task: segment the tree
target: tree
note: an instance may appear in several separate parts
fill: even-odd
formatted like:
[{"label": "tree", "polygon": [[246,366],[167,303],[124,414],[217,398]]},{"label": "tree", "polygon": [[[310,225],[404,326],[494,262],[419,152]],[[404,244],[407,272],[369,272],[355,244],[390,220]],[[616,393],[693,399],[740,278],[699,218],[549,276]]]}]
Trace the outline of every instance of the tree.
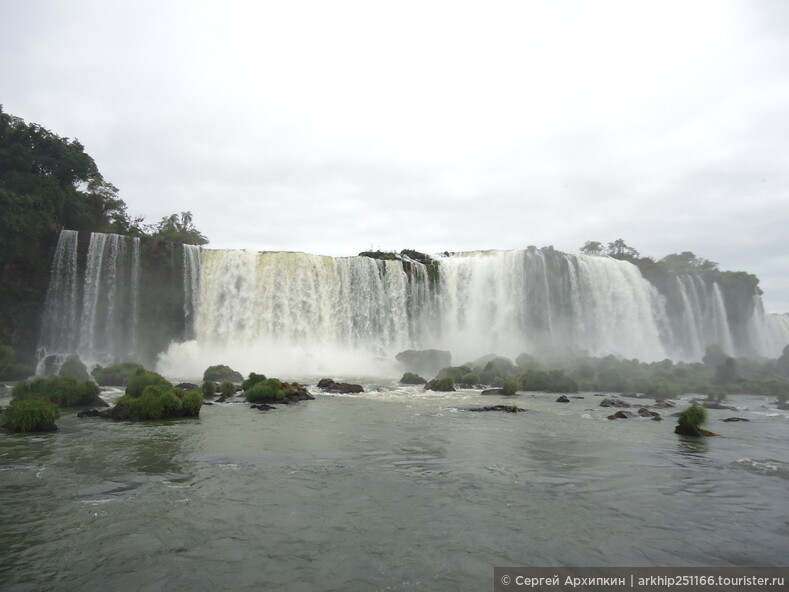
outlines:
[{"label": "tree", "polygon": [[588,255],[602,255],[604,252],[604,245],[597,241],[587,241],[580,249],[581,253]]},{"label": "tree", "polygon": [[660,263],[671,271],[678,273],[691,273],[700,271],[717,269],[717,263],[706,259],[700,258],[690,251],[686,251],[676,254],[670,254],[661,259]]},{"label": "tree", "polygon": [[608,243],[606,254],[613,258],[627,260],[633,260],[638,258],[640,254],[637,250],[627,245],[623,239],[620,238],[615,241]]},{"label": "tree", "polygon": [[162,240],[187,244],[202,245],[208,243],[208,239],[193,225],[193,220],[191,212],[187,211],[172,215],[163,217],[157,225],[153,226],[151,234],[152,238],[156,238]]}]

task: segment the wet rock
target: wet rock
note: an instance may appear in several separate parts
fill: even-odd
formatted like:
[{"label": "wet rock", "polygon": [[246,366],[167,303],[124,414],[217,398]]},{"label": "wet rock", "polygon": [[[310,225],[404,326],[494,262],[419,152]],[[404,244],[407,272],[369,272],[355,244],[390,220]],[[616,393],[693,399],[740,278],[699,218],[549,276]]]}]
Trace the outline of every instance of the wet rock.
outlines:
[{"label": "wet rock", "polygon": [[275,410],[277,408],[276,407],[263,403],[262,403],[258,405],[251,405],[250,409],[257,409],[263,411],[271,410]]},{"label": "wet rock", "polygon": [[572,396],[569,398],[576,399],[583,399],[586,397],[577,395],[576,396]]},{"label": "wet rock", "polygon": [[704,401],[694,401],[694,403],[699,403],[704,407],[708,409],[723,410],[727,410],[736,411],[737,409],[732,406],[726,406],[717,401],[711,401],[708,400]]},{"label": "wet rock", "polygon": [[652,417],[652,412],[646,408],[645,407],[641,407],[637,412],[639,416],[644,417]]},{"label": "wet rock", "polygon": [[720,435],[710,431],[703,429],[694,430],[690,428],[680,425],[675,426],[675,433],[681,435],[698,437],[702,436],[711,437],[716,437],[720,436]]},{"label": "wet rock", "polygon": [[650,407],[658,409],[667,408],[671,408],[677,406],[675,405],[677,404],[672,401],[668,400],[663,400]]},{"label": "wet rock", "polygon": [[175,384],[175,388],[177,388],[181,389],[185,391],[200,390],[200,386],[193,383],[183,382],[176,385]]},{"label": "wet rock", "polygon": [[780,410],[789,410],[789,403],[781,403],[777,405],[776,408]]},{"label": "wet rock", "polygon": [[499,388],[493,388],[491,389],[486,389],[481,392],[482,395],[504,395],[503,389]]},{"label": "wet rock", "polygon": [[720,421],[727,422],[749,422],[750,420],[745,418],[737,417],[731,417],[723,419]]},{"label": "wet rock", "polygon": [[474,407],[468,408],[461,408],[460,410],[464,411],[475,412],[479,412],[498,411],[510,413],[518,413],[528,411],[513,405],[495,405],[493,406]]},{"label": "wet rock", "polygon": [[632,413],[627,411],[620,411],[622,410],[618,411],[614,414],[607,417],[609,418],[606,418],[610,420],[621,419],[626,419],[631,418],[636,416]]},{"label": "wet rock", "polygon": [[364,392],[362,385],[347,383],[337,382],[329,378],[323,378],[318,382],[317,386],[326,392],[337,394],[355,394]]},{"label": "wet rock", "polygon": [[104,418],[108,418],[112,417],[110,410],[101,410],[92,408],[90,409],[81,411],[77,413],[77,417],[82,418],[97,417]]},{"label": "wet rock", "polygon": [[628,403],[619,399],[613,398],[605,398],[600,402],[600,406],[603,407],[629,408],[632,406]]},{"label": "wet rock", "polygon": [[97,396],[89,405],[91,407],[98,407],[105,408],[110,407],[109,403],[108,403],[101,398],[102,397]]},{"label": "wet rock", "polygon": [[570,403],[570,402],[569,398],[565,395],[562,395],[558,397],[555,402],[562,403]]}]

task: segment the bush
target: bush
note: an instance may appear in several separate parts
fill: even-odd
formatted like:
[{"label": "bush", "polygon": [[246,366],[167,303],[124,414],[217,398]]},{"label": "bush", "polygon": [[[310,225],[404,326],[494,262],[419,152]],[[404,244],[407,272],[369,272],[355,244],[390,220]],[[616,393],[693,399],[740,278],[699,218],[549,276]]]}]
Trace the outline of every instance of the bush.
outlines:
[{"label": "bush", "polygon": [[141,369],[137,369],[129,380],[126,389],[126,394],[135,397],[141,397],[145,389],[149,386],[158,386],[172,388],[172,384],[159,374]]},{"label": "bush", "polygon": [[665,381],[655,381],[657,382],[650,383],[643,393],[647,396],[660,400],[678,397],[683,394],[683,389],[676,384]]},{"label": "bush", "polygon": [[502,394],[512,396],[510,395],[515,395],[516,391],[519,390],[519,386],[518,382],[514,380],[509,379],[504,381],[501,390]]},{"label": "bush", "polygon": [[450,377],[443,377],[445,378],[435,379],[429,382],[425,386],[425,390],[430,390],[444,392],[450,392],[455,391],[454,384],[454,380]]},{"label": "bush", "polygon": [[204,373],[203,380],[206,381],[219,382],[228,381],[240,383],[244,380],[243,375],[226,365],[217,365],[208,367]]},{"label": "bush", "polygon": [[70,356],[62,365],[59,372],[59,376],[64,377],[72,377],[79,381],[87,381],[91,378],[84,363],[76,356]]},{"label": "bush", "polygon": [[[296,392],[296,388],[275,378],[270,378],[256,384],[245,393],[246,399],[250,402],[256,403],[267,402],[280,402]],[[294,383],[295,387],[299,386]]]},{"label": "bush", "polygon": [[92,404],[101,391],[96,384],[90,381],[78,382],[74,377],[62,377],[36,378],[32,380],[19,382],[14,387],[12,394],[14,399],[22,400],[43,399],[61,407],[84,406]]},{"label": "bush", "polygon": [[208,396],[212,396],[216,394],[216,386],[214,382],[208,381],[204,381],[201,387],[202,394],[207,397]]},{"label": "bush", "polygon": [[707,412],[705,408],[699,405],[695,404],[679,414],[679,427],[690,432],[699,433],[700,427],[707,421]]},{"label": "bush", "polygon": [[131,362],[126,362],[105,367],[97,366],[91,373],[98,384],[102,386],[127,386],[132,376],[139,370],[145,371],[142,365]]},{"label": "bush", "polygon": [[220,388],[221,395],[226,397],[231,396],[235,393],[235,385],[229,381],[225,381],[221,383]]},{"label": "bush", "polygon": [[247,379],[242,382],[241,387],[244,392],[250,389],[255,385],[266,380],[266,376],[262,374],[259,374],[252,372]]},{"label": "bush", "polygon": [[475,385],[481,383],[481,378],[478,374],[473,372],[470,372],[465,374],[461,377],[459,382],[469,385]]},{"label": "bush", "polygon": [[57,405],[51,402],[39,399],[24,400],[14,399],[4,411],[2,417],[3,427],[18,432],[51,431],[57,429],[55,422],[59,416],[59,411]]},{"label": "bush", "polygon": [[125,406],[129,407],[129,418],[136,420],[156,420],[168,418],[189,417],[199,416],[199,412],[203,402],[202,392],[195,390],[187,392],[172,387],[159,384],[147,386],[139,397],[128,394],[117,401],[114,411]]},{"label": "bush", "polygon": [[422,377],[417,374],[409,372],[405,372],[399,382],[402,384],[424,384],[428,381]]}]

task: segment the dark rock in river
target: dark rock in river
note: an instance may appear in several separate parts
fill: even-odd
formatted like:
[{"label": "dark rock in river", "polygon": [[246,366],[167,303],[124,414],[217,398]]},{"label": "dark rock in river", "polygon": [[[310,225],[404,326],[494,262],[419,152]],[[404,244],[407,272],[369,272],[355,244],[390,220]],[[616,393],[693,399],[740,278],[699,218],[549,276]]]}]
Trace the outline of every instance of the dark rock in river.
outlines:
[{"label": "dark rock in river", "polygon": [[428,383],[426,379],[419,375],[411,372],[405,372],[399,382],[402,384],[423,384]]},{"label": "dark rock in river", "polygon": [[318,382],[317,387],[320,388],[326,392],[338,394],[355,394],[365,392],[362,386],[358,384],[344,383],[339,383],[329,378],[323,378]]},{"label": "dark rock in river", "polygon": [[626,419],[631,418],[636,416],[632,413],[627,411],[620,411],[622,410],[618,411],[614,414],[607,417],[609,418],[606,418],[610,420],[621,419]]},{"label": "dark rock in river", "polygon": [[195,384],[186,382],[183,382],[176,385],[175,384],[175,388],[177,388],[181,389],[185,391],[200,390],[200,386]]},{"label": "dark rock in river", "polygon": [[675,428],[675,433],[681,435],[699,437],[699,436],[716,437],[720,435],[710,431],[703,429],[694,430],[685,426],[681,425],[677,425]]},{"label": "dark rock in river", "polygon": [[664,400],[659,402],[654,405],[652,405],[652,408],[662,409],[663,408],[671,408],[677,406],[675,405],[677,404],[672,401],[668,400]]},{"label": "dark rock in river", "polygon": [[777,405],[776,408],[780,410],[789,410],[789,403],[781,403]]},{"label": "dark rock in river", "polygon": [[600,403],[600,407],[607,407],[628,408],[632,406],[628,403],[619,399],[613,398],[604,398]]},{"label": "dark rock in river", "polygon": [[698,403],[707,409],[726,410],[736,411],[737,409],[732,406],[726,406],[717,401],[712,401],[707,400],[703,401],[693,401],[693,403]]},{"label": "dark rock in river", "polygon": [[257,409],[263,411],[271,410],[275,410],[277,408],[276,407],[263,403],[262,403],[258,405],[251,405],[250,409]]},{"label": "dark rock in river", "polygon": [[493,388],[489,389],[486,389],[481,392],[482,395],[503,395],[505,394],[503,389],[501,388]]},{"label": "dark rock in river", "polygon": [[555,402],[562,403],[570,403],[570,402],[569,398],[565,395],[562,395],[558,397]]},{"label": "dark rock in river", "polygon": [[525,412],[526,410],[513,405],[497,405],[493,406],[489,406],[466,408],[461,408],[462,411],[476,412],[499,411],[511,413],[516,413]]},{"label": "dark rock in river", "polygon": [[89,405],[89,406],[94,407],[99,407],[106,408],[111,406],[99,396],[97,396]]},{"label": "dark rock in river", "polygon": [[750,420],[745,418],[735,417],[729,417],[731,418],[726,418],[721,420],[721,421],[728,422],[749,422]]}]

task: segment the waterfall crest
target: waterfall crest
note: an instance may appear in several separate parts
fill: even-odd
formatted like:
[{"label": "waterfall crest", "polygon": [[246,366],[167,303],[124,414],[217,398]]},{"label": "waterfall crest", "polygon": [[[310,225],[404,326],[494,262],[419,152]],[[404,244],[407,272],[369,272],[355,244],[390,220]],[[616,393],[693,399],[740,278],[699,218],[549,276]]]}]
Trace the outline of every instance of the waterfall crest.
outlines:
[{"label": "waterfall crest", "polygon": [[171,376],[198,377],[208,365],[227,362],[243,372],[264,371],[286,375],[391,373],[394,355],[401,350],[432,348],[450,350],[457,365],[490,353],[514,358],[525,352],[540,358],[579,355],[602,356],[609,355],[651,361],[665,359],[700,361],[708,345],[718,344],[730,355],[777,358],[789,340],[789,316],[765,314],[755,283],[721,284],[715,275],[689,274],[647,279],[634,264],[606,257],[565,254],[549,248],[436,255],[422,262],[403,256],[389,260],[360,257],[335,258],[301,253],[204,250],[196,246],[147,243],[142,257],[140,239],[94,232],[81,246],[78,232],[62,231],[54,256],[40,339],[41,357],[78,353],[87,365],[134,358],[143,350],[158,358],[159,370]]}]

